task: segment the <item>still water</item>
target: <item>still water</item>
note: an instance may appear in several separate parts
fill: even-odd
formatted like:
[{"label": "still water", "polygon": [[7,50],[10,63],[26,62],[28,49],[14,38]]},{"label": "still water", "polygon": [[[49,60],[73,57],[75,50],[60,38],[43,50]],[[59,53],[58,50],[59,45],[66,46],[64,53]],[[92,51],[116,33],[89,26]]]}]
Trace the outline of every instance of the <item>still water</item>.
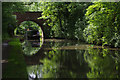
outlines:
[{"label": "still water", "polygon": [[[38,78],[120,78],[120,49],[116,48],[111,48],[99,46],[97,46],[89,44],[85,44],[81,42],[68,40],[63,40],[49,39],[45,39],[44,43],[40,43],[36,41],[28,41],[27,44],[29,45],[23,47],[25,59],[27,65],[27,69],[29,80],[35,79]],[[25,43],[22,44],[25,45]]]}]

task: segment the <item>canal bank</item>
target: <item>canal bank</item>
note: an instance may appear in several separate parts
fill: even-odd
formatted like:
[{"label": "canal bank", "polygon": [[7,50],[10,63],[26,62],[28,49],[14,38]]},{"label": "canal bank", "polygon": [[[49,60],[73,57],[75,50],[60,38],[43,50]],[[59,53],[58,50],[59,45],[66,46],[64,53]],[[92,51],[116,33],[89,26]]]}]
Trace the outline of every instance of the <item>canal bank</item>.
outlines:
[{"label": "canal bank", "polygon": [[23,53],[22,50],[21,44],[19,40],[20,39],[14,38],[12,39],[11,40],[11,41],[4,43],[3,42],[2,49],[2,55],[3,53],[2,58],[2,79],[7,78],[7,79],[10,78],[27,78],[27,74],[26,65],[24,59],[24,57],[22,53]]}]

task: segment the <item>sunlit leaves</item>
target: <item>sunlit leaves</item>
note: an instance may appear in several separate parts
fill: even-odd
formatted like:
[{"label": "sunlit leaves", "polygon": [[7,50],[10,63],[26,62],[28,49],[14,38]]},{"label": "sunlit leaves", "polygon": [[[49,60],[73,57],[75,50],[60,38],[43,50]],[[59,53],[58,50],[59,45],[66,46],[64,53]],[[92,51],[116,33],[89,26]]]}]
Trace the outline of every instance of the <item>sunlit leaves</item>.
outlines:
[{"label": "sunlit leaves", "polygon": [[[50,26],[51,26],[50,34],[52,34],[49,36],[54,37],[69,38],[73,39],[77,38],[79,41],[81,37],[82,40],[81,36],[82,36],[81,34],[82,32],[78,30],[81,28],[83,29],[85,26],[86,25],[79,25],[82,23],[77,20],[80,19],[81,19],[81,21],[83,20],[85,9],[88,5],[90,3],[79,3],[71,2],[73,3],[69,2],[60,2],[62,3],[54,2],[44,2],[44,4],[43,2],[41,6],[40,6],[42,11],[43,11],[41,19],[42,18],[47,19],[46,23]],[[78,22],[77,24],[75,23]]]},{"label": "sunlit leaves", "polygon": [[[84,30],[85,32],[84,31],[85,35],[83,36],[92,36],[90,37],[92,38],[88,37],[89,38],[85,37],[85,38],[87,42],[92,43],[98,44],[109,45],[116,47],[119,47],[120,46],[119,43],[119,39],[116,39],[119,37],[117,36],[115,40],[114,36],[115,38],[115,34],[116,32],[119,36],[120,34],[120,33],[116,31],[119,31],[119,27],[115,25],[119,25],[120,24],[116,22],[120,21],[120,20],[116,17],[120,15],[119,13],[118,13],[120,9],[116,7],[119,6],[119,2],[106,2],[108,3],[100,2],[102,3],[97,2],[92,5],[88,7],[86,14],[85,14],[87,19],[88,19],[89,26]],[[90,33],[88,34],[85,33]],[[90,28],[91,26],[91,30]],[[114,37],[114,41],[113,39]],[[99,42],[98,40],[99,38]],[[98,27],[95,27],[96,26]]]}]

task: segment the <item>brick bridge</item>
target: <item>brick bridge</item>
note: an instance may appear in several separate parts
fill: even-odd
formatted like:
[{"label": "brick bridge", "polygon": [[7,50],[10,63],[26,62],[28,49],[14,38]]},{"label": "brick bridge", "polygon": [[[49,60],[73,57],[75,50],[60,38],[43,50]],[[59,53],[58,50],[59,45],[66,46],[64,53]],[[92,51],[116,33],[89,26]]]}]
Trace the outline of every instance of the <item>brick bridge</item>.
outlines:
[{"label": "brick bridge", "polygon": [[27,21],[32,21],[38,24],[41,28],[43,32],[44,38],[48,37],[47,36],[47,33],[45,36],[45,31],[46,33],[45,28],[45,27],[49,28],[47,26],[43,26],[43,23],[46,21],[43,19],[37,19],[42,16],[41,13],[43,12],[26,12],[22,13],[18,12],[15,12],[12,14],[16,15],[16,16],[18,27],[22,22]]},{"label": "brick bridge", "polygon": [[[36,19],[42,16],[41,15],[42,12],[26,12],[22,13],[18,12],[15,12],[12,14],[16,15],[17,23],[18,27],[22,22],[27,21],[32,21],[38,24],[41,28],[43,32],[44,38],[49,38],[48,35],[49,37],[49,33],[50,29],[49,31],[50,27],[48,26],[44,26],[43,23],[47,20],[41,19]],[[31,56],[26,56],[24,55],[26,63],[28,64],[26,65],[40,64],[41,64],[39,60],[45,56],[43,53],[44,51],[44,45],[45,47],[44,42],[40,50],[35,54]]]}]

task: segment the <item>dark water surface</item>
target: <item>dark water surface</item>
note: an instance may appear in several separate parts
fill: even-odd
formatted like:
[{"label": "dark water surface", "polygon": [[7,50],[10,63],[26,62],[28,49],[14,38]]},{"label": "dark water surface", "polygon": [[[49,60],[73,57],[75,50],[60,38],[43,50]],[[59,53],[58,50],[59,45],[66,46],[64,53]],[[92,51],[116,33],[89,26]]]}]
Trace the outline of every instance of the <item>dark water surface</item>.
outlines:
[{"label": "dark water surface", "polygon": [[[41,47],[37,46],[41,43],[35,42],[30,42],[29,40],[29,46],[24,46],[25,60],[26,61],[29,80],[36,78],[120,78],[120,49],[116,48],[109,48],[107,47],[103,48],[102,46],[98,46],[85,44],[81,42],[75,41],[65,40],[47,39],[46,39]],[[25,44],[24,42],[23,44]]]}]

